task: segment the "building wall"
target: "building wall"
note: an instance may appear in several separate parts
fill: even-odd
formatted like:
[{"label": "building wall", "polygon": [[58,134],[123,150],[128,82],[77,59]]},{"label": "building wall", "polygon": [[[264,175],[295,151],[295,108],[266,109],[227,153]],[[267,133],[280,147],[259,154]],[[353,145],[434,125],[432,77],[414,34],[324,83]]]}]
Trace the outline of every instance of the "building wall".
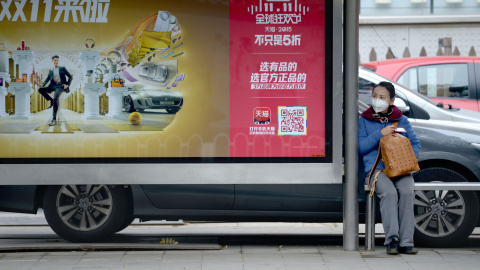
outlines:
[{"label": "building wall", "polygon": [[396,18],[387,16],[383,18],[364,17],[360,16],[359,39],[359,50],[361,63],[369,62],[370,53],[372,48],[376,50],[377,60],[385,60],[389,46],[396,58],[403,58],[404,50],[408,47],[411,57],[418,57],[423,46],[428,56],[435,56],[439,48],[439,39],[444,38],[452,38],[452,53],[456,46],[462,56],[467,56],[473,46],[478,56],[480,56],[480,15],[474,15],[469,17],[463,22],[450,17],[435,17],[433,21],[439,21],[436,23],[432,23],[432,18],[424,15],[422,20],[407,19],[403,16],[403,24],[401,16]]},{"label": "building wall", "polygon": [[363,15],[427,15],[431,14],[442,15],[480,14],[480,0],[433,0],[433,13],[431,13],[431,0],[360,0],[360,14]]}]

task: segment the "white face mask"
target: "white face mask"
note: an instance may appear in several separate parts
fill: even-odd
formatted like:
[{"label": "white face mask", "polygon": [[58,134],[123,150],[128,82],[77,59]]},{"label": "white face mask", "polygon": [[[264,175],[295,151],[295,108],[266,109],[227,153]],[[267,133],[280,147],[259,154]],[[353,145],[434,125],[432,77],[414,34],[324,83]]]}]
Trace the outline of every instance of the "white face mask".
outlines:
[{"label": "white face mask", "polygon": [[372,107],[374,110],[374,111],[378,113],[381,112],[385,111],[389,106],[389,104],[385,101],[378,99],[372,98]]}]

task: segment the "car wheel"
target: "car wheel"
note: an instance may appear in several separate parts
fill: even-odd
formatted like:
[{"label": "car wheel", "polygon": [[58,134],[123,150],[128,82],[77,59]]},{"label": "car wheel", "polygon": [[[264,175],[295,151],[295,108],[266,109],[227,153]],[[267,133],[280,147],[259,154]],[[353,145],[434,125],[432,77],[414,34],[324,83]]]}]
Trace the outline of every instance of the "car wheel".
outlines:
[{"label": "car wheel", "polygon": [[126,96],[128,97],[125,97],[124,101],[124,105],[125,111],[130,113],[135,111],[135,109],[132,98],[130,96]]},{"label": "car wheel", "polygon": [[166,109],[167,113],[171,114],[175,114],[180,110],[178,109]]},{"label": "car wheel", "polygon": [[118,232],[122,231],[132,224],[135,219],[133,211],[134,211],[133,207],[133,203],[128,203],[125,217],[124,221],[121,225],[117,230],[116,232]]},{"label": "car wheel", "polygon": [[44,194],[43,201],[43,206],[45,217],[50,227],[61,237],[72,242],[98,242],[116,232],[117,232],[126,217],[127,209],[127,197],[123,188],[119,186],[95,185],[66,185],[62,186],[52,186],[47,188]]},{"label": "car wheel", "polygon": [[132,224],[135,219],[133,216],[129,216],[131,217],[126,217],[123,223],[117,231],[118,232],[122,231]]},{"label": "car wheel", "polygon": [[[475,227],[479,217],[479,203],[476,193],[472,191],[438,190],[422,191],[420,190],[415,192],[414,205],[415,235],[415,242],[421,246],[438,247],[443,247],[460,245],[462,241],[469,237]],[[418,172],[414,176],[416,182],[468,182],[463,176],[452,170],[443,168],[428,168]]]}]

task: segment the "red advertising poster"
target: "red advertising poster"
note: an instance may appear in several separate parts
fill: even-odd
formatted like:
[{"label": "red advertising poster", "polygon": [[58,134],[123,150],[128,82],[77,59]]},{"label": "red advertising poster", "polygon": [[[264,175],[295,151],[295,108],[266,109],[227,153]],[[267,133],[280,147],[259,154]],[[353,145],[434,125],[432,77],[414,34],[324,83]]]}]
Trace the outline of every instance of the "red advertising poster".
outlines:
[{"label": "red advertising poster", "polygon": [[301,0],[260,0],[238,1],[230,0],[230,157],[325,157],[325,1]]}]

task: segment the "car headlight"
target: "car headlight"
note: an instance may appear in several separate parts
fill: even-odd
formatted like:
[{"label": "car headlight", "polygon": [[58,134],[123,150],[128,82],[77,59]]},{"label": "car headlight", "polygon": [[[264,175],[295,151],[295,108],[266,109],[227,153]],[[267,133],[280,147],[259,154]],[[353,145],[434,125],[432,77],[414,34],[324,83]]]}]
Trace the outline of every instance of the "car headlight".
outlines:
[{"label": "car headlight", "polygon": [[471,143],[471,146],[476,149],[480,151],[480,143]]}]

